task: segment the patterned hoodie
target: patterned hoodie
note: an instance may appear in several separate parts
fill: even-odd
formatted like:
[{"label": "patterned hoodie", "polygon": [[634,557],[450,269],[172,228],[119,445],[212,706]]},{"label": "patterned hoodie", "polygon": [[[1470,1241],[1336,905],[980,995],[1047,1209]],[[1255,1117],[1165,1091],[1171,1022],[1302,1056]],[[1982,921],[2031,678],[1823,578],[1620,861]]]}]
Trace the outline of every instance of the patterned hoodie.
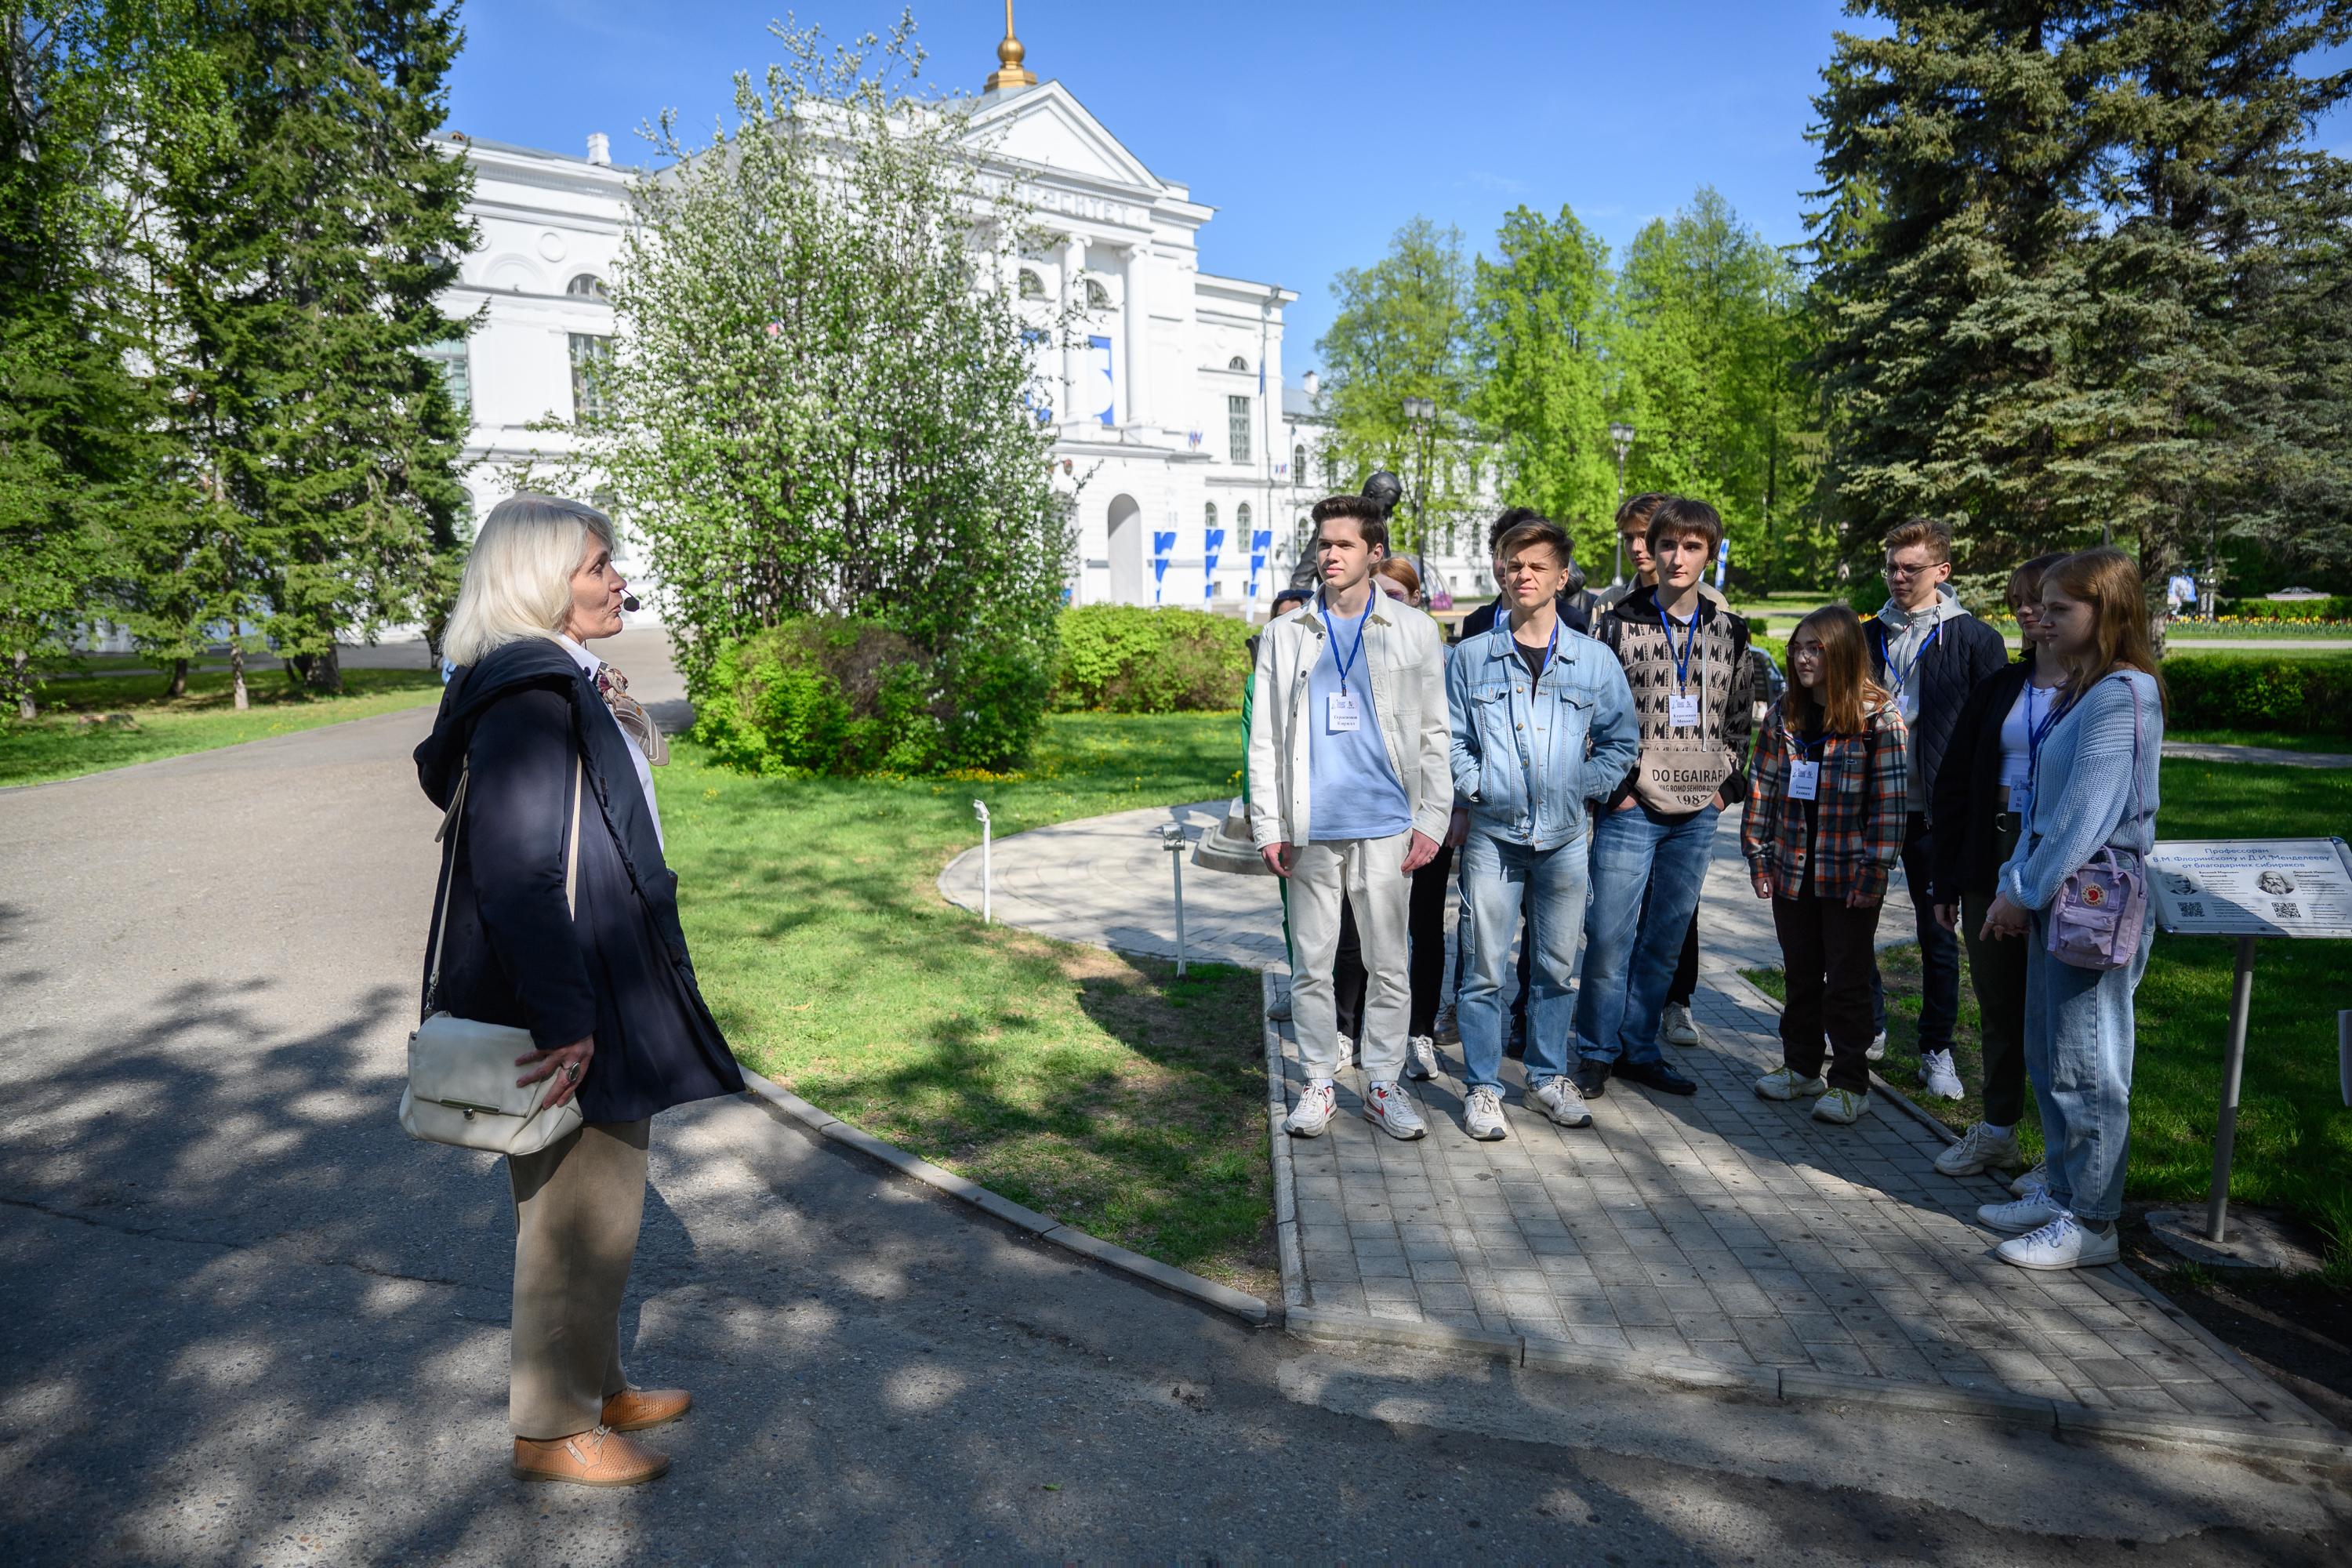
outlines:
[{"label": "patterned hoodie", "polygon": [[[1698,605],[1698,632],[1686,666],[1690,683],[1701,695],[1700,726],[1672,727],[1670,701],[1677,688],[1675,658],[1683,634],[1670,646],[1654,587],[1642,586],[1602,613],[1591,635],[1618,656],[1633,696],[1643,742],[1706,739],[1719,742],[1729,754],[1733,766],[1720,791],[1727,806],[1740,805],[1748,793],[1747,764],[1755,720],[1755,672],[1748,658],[1749,633],[1744,619],[1702,596]],[[1611,811],[1634,793],[1638,763],[1601,807]]]}]

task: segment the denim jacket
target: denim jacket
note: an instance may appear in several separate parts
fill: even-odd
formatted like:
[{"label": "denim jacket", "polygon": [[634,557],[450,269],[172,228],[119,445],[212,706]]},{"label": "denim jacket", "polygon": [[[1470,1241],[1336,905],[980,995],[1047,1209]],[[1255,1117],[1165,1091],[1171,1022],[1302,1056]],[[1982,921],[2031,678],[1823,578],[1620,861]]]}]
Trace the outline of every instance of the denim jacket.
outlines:
[{"label": "denim jacket", "polygon": [[1539,680],[1531,680],[1505,618],[1489,632],[1465,639],[1452,651],[1446,678],[1452,721],[1451,763],[1456,797],[1467,805],[1474,826],[1492,837],[1545,851],[1583,837],[1590,805],[1612,793],[1634,763],[1639,749],[1639,729],[1628,684],[1618,660],[1601,644],[1563,626],[1551,661]]}]

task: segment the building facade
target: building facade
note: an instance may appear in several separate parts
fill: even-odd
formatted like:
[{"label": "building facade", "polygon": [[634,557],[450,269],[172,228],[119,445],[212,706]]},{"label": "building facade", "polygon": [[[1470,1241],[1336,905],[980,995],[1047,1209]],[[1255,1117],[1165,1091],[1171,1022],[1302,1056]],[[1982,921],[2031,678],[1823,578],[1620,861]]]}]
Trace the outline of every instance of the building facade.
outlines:
[{"label": "building facade", "polygon": [[[1038,390],[1056,423],[1057,481],[1075,493],[1076,546],[1067,585],[1070,603],[1166,604],[1243,613],[1263,605],[1293,567],[1304,508],[1326,490],[1318,426],[1286,411],[1284,310],[1297,295],[1276,285],[1222,276],[1202,267],[1202,234],[1214,211],[1136,159],[1060,81],[1037,82],[1020,68],[1020,47],[1010,39],[973,118],[992,174],[1016,182],[1052,237],[1003,281],[1046,313],[1074,308],[1083,323],[1075,347],[1045,350]],[[565,454],[570,437],[555,427],[593,405],[598,364],[616,327],[604,290],[630,221],[633,171],[614,164],[602,134],[578,157],[450,136],[442,141],[477,174],[471,213],[482,237],[445,301],[452,319],[480,315],[474,332],[438,350],[449,383],[471,414],[467,479],[478,520],[514,488],[521,467]],[[623,519],[625,556],[644,557]]]}]

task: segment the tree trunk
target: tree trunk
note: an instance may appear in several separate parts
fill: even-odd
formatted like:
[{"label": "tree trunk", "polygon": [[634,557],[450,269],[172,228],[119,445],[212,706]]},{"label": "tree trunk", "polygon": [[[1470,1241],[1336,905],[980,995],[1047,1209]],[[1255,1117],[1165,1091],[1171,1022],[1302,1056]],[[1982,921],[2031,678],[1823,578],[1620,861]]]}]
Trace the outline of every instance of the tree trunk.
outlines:
[{"label": "tree trunk", "polygon": [[246,679],[244,649],[240,644],[233,642],[231,647],[231,657],[235,710],[245,711],[250,706]]},{"label": "tree trunk", "polygon": [[343,689],[339,650],[331,646],[324,654],[296,656],[289,660],[289,670],[297,685],[314,694],[326,695],[341,695]]},{"label": "tree trunk", "polygon": [[29,656],[21,650],[13,656],[13,679],[18,692],[17,706],[19,721],[30,722],[37,716],[32,680],[29,674]]},{"label": "tree trunk", "polygon": [[171,661],[166,685],[162,695],[167,700],[185,697],[190,661],[183,657]]}]

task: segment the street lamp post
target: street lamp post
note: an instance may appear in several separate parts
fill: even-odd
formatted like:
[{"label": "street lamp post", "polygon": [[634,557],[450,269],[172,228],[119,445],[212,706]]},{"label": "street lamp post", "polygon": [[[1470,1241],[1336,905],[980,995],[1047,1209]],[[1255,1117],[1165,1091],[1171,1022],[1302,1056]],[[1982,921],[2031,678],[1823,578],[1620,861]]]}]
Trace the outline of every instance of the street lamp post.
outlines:
[{"label": "street lamp post", "polygon": [[[1617,504],[1622,508],[1625,495],[1624,475],[1625,462],[1636,436],[1635,427],[1625,422],[1612,422],[1607,428],[1614,450],[1617,472]],[[1613,584],[1621,585],[1624,583],[1622,538],[1617,538],[1612,549],[1614,567]],[[1616,534],[1612,521],[1612,538]]]},{"label": "street lamp post", "polygon": [[1414,510],[1417,543],[1426,547],[1426,499],[1431,456],[1430,444],[1437,411],[1434,400],[1423,397],[1408,397],[1403,400],[1404,416],[1419,438],[1420,447],[1416,474]]}]

